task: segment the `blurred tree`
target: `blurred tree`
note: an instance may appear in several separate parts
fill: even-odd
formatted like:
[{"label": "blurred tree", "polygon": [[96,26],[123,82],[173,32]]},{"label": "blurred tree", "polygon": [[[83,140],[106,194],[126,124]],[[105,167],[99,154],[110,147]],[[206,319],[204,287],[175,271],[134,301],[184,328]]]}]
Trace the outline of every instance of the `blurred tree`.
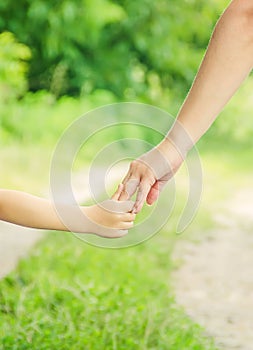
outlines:
[{"label": "blurred tree", "polygon": [[7,116],[5,115],[10,114],[10,107],[14,101],[22,96],[27,90],[27,83],[26,74],[28,66],[27,61],[30,59],[31,55],[30,49],[25,45],[18,42],[13,34],[9,32],[4,32],[0,34],[0,104],[1,108],[0,123],[0,131],[1,139],[3,136],[2,129],[14,134],[15,126]]},{"label": "blurred tree", "polygon": [[13,99],[21,96],[25,93],[27,89],[27,85],[26,74],[28,66],[27,61],[31,56],[30,49],[23,44],[17,42],[13,34],[9,32],[3,32],[0,36],[0,98],[1,102],[7,102]]},{"label": "blurred tree", "polygon": [[208,41],[213,26],[222,8],[229,1],[221,0],[211,0],[207,2],[203,0],[137,0],[120,0],[116,1],[100,0],[22,0],[16,2],[10,0],[0,0],[0,31],[8,30],[14,33],[20,41],[29,46],[32,51],[32,57],[29,74],[29,85],[31,90],[48,89],[57,96],[64,94],[88,94],[97,89],[104,89],[109,90],[119,98],[133,99],[137,96],[149,100],[160,98],[164,90],[175,90],[177,94],[185,94],[193,78]]}]

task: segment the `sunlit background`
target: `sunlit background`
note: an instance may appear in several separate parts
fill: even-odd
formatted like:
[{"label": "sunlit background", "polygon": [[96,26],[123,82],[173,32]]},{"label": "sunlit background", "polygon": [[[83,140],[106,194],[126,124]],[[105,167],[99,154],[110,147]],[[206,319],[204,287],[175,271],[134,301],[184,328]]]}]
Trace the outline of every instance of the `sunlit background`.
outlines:
[{"label": "sunlit background", "polygon": [[[175,116],[190,87],[206,48],[215,23],[229,1],[221,0],[121,0],[117,1],[97,0],[0,0],[0,187],[21,190],[48,197],[50,160],[59,137],[74,120],[94,108],[117,102],[139,102],[153,105],[163,109]],[[211,240],[217,230],[227,230],[229,217],[239,215],[235,208],[229,207],[240,191],[249,193],[252,186],[253,104],[252,93],[253,81],[251,76],[245,83],[198,145],[203,165],[204,184],[202,202],[198,214],[183,235],[177,236],[175,230],[179,214],[185,204],[187,175],[184,167],[177,177],[177,201],[175,210],[166,227],[157,235],[146,243],[130,249],[110,251],[89,246],[67,233],[49,233],[12,272],[0,281],[0,349],[79,349],[102,350],[143,349],[166,350],[217,349],[210,336],[216,336],[216,328],[208,330],[208,322],[190,313],[177,297],[177,287],[173,286],[172,277],[183,263],[185,251],[173,258],[176,247],[182,243],[201,245],[202,239]],[[73,166],[82,187],[87,185],[87,169],[94,156],[94,144],[90,140]],[[145,127],[134,131],[136,138],[155,144],[160,138]],[[114,139],[109,131],[95,137],[96,152]],[[123,138],[128,137],[130,126],[111,129]],[[248,220],[240,217],[237,222],[243,222],[243,231],[249,231]],[[117,143],[116,153],[120,153],[124,143]],[[115,178],[109,185],[111,192],[117,184]],[[0,226],[2,238],[5,234],[5,226]],[[12,247],[8,245],[10,258],[13,254]],[[22,234],[16,226],[14,234]],[[143,220],[149,209],[141,214]],[[4,252],[4,239],[0,240]],[[242,227],[236,223],[239,232]]]}]

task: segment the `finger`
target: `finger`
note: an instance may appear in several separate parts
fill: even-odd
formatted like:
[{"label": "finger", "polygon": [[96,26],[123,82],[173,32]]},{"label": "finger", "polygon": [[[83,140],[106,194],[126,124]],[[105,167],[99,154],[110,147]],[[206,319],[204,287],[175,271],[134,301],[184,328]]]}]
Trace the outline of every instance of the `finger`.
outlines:
[{"label": "finger", "polygon": [[120,196],[119,197],[119,201],[125,201],[129,199],[130,199],[129,195],[126,190],[126,187],[125,186],[130,177],[130,173],[129,172],[122,182],[123,186],[123,188]]},{"label": "finger", "polygon": [[158,199],[160,194],[165,186],[167,182],[168,181],[156,181],[154,185],[151,188],[147,196],[146,200],[147,204],[151,205]]},{"label": "finger", "polygon": [[118,199],[120,201],[124,201],[129,199],[126,192],[124,191],[125,187],[125,185],[130,177],[131,175],[130,170],[129,168],[128,172],[124,178],[122,182],[123,187],[121,191],[120,195]]},{"label": "finger", "polygon": [[122,184],[119,184],[117,189],[115,193],[112,195],[111,199],[114,200],[119,200],[121,194],[124,187],[125,186],[121,183]]},{"label": "finger", "polygon": [[158,199],[159,195],[159,184],[157,180],[154,185],[151,188],[147,196],[146,201],[148,205],[151,205]]},{"label": "finger", "polygon": [[108,211],[114,213],[119,213],[117,214],[123,213],[125,213],[124,214],[132,211],[134,204],[134,202],[132,201],[119,201],[111,199],[107,200],[105,200],[105,201],[98,204],[99,206]]},{"label": "finger", "polygon": [[124,179],[123,178],[122,184],[125,185],[127,181],[128,181],[131,176],[131,171],[129,170],[127,174]]},{"label": "finger", "polygon": [[149,192],[151,187],[150,183],[145,181],[144,183],[144,181],[140,183],[139,189],[137,195],[135,204],[133,209],[133,213],[139,213],[143,206]]},{"label": "finger", "polygon": [[125,214],[121,214],[120,218],[121,220],[122,221],[127,222],[134,221],[136,217],[136,214],[131,213],[127,213]]},{"label": "finger", "polygon": [[134,221],[136,218],[136,214],[132,213],[127,213],[127,215],[125,219],[125,221]]},{"label": "finger", "polygon": [[125,201],[123,202],[119,202],[118,210],[120,210],[120,212],[126,213],[130,213],[132,210],[134,206],[134,202],[132,201]]},{"label": "finger", "polygon": [[119,198],[120,201],[125,200],[127,200],[131,198],[136,191],[139,185],[140,180],[137,178],[130,178],[125,182],[124,187]]},{"label": "finger", "polygon": [[126,229],[111,229],[107,231],[105,230],[104,229],[103,234],[98,234],[96,235],[101,236],[107,238],[119,238],[124,236],[128,234],[128,230]]},{"label": "finger", "polygon": [[134,223],[132,222],[121,222],[119,225],[118,229],[128,230],[129,229],[133,227]]},{"label": "finger", "polygon": [[130,198],[133,196],[137,189],[140,183],[140,179],[138,178],[133,178],[129,179],[125,185],[125,188],[127,192],[128,193]]},{"label": "finger", "polygon": [[123,237],[128,234],[128,230],[117,230],[115,236],[113,237],[110,238],[118,238]]}]

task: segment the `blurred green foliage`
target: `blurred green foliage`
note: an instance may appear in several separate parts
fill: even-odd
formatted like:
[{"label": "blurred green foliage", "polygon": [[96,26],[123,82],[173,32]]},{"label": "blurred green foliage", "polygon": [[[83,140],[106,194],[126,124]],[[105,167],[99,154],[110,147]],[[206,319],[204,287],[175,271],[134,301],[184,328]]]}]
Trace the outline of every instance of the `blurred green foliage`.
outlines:
[{"label": "blurred green foliage", "polygon": [[221,10],[227,2],[223,0],[217,1],[193,0],[189,1],[163,0],[141,0],[137,1],[127,0],[112,1],[104,0],[65,0],[61,1],[41,0],[21,0],[17,2],[10,0],[2,0],[0,4],[0,31],[9,31],[15,34],[19,41],[27,45],[32,51],[32,56],[28,78],[30,90],[35,91],[42,89],[48,90],[57,96],[64,94],[76,95],[80,94],[89,94],[97,89],[104,89],[109,90],[119,98],[134,99],[141,96],[149,100],[156,97],[162,89],[169,90],[176,90],[177,94],[185,94],[190,85],[207,44],[213,27]]},{"label": "blurred green foliage", "polygon": [[[171,113],[175,113],[190,86],[207,45],[213,27],[223,8],[228,4],[229,0],[137,0],[18,0],[0,0],[0,130],[1,162],[5,165],[1,175],[1,182],[10,186],[32,191],[47,173],[45,164],[50,161],[51,150],[63,131],[74,119],[97,106],[127,100],[151,103],[164,108]],[[112,252],[89,247],[84,250],[78,242],[60,235],[49,240],[28,260],[24,261],[17,272],[1,282],[0,333],[4,348],[42,348],[48,349],[63,347],[76,349],[82,341],[102,349],[107,340],[109,347],[135,349],[141,341],[149,348],[171,349],[214,349],[215,347],[203,338],[198,326],[191,323],[180,310],[176,309],[171,289],[167,287],[168,271],[171,267],[169,251],[172,247],[172,235],[165,231],[156,243],[142,245],[133,250],[115,251],[112,264]],[[237,174],[240,183],[242,166],[250,166],[250,155],[244,156],[238,149],[238,141],[231,151],[233,173],[224,160],[223,149],[232,140],[247,142],[252,139],[253,129],[249,116],[252,112],[253,104],[251,96],[253,81],[249,79],[217,120],[204,140],[205,146],[211,150],[208,160],[210,179],[209,183],[215,180],[220,195],[224,191],[231,192],[231,182],[222,183],[222,192],[217,169],[209,166],[219,158],[227,173],[223,176],[229,179]],[[104,146],[112,136],[104,133],[91,142],[85,149],[86,160],[93,159],[94,149]],[[204,230],[208,229],[210,217],[210,203],[215,203],[214,192],[212,188],[207,214],[202,218]],[[143,128],[137,138],[152,141],[153,134]],[[127,136],[127,131],[121,129],[116,132],[123,138]],[[6,145],[9,141],[11,145],[11,152]],[[107,275],[106,285],[102,282]]]},{"label": "blurred green foliage", "polygon": [[[0,8],[0,142],[5,143],[16,138],[19,142],[49,144],[55,143],[62,131],[78,116],[95,107],[120,101],[135,101],[153,104],[175,115],[192,82],[208,43],[213,28],[218,17],[229,1],[225,0],[179,0],[141,0],[137,1],[127,0],[110,1],[106,0],[21,0],[16,3],[10,0],[1,0]],[[210,139],[222,138],[248,141],[252,139],[253,130],[248,116],[252,109],[250,93],[252,82],[250,80],[228,106],[208,134]],[[149,130],[144,131],[140,138],[151,140],[154,136]],[[123,131],[122,138],[126,136]]]},{"label": "blurred green foliage", "polygon": [[223,140],[223,144],[229,144],[230,148],[234,144],[236,148],[243,147],[253,147],[253,124],[252,120],[253,102],[252,96],[253,86],[253,78],[251,77],[244,82],[244,83],[228,104],[224,110],[217,119],[207,135],[208,140]]},{"label": "blurred green foliage", "polygon": [[151,241],[131,249],[106,250],[82,245],[80,241],[64,233],[52,234],[36,248],[32,256],[22,261],[17,270],[0,282],[0,349],[45,350],[115,350],[169,350],[218,350],[212,339],[206,337],[202,328],[189,319],[177,305],[168,281],[172,265],[170,258],[170,253],[173,246],[173,235],[166,232]]},{"label": "blurred green foliage", "polygon": [[0,34],[0,94],[0,98],[2,102],[6,102],[15,98],[22,96],[26,92],[27,86],[26,74],[28,66],[26,61],[31,58],[31,53],[29,48],[23,44],[17,42],[13,34],[9,32],[5,32]]}]

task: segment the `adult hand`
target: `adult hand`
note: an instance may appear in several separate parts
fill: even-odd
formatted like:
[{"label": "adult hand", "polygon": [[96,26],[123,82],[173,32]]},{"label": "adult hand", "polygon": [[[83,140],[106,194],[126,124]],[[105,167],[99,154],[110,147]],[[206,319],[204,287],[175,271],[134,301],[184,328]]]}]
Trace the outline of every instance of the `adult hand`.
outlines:
[{"label": "adult hand", "polygon": [[151,206],[158,198],[160,193],[163,189],[168,181],[171,179],[182,163],[184,158],[169,140],[165,139],[163,142],[131,163],[128,172],[123,181],[123,188],[118,200],[127,200],[131,198],[137,190],[136,200],[133,208],[133,212],[136,213],[140,212],[145,202]]}]

